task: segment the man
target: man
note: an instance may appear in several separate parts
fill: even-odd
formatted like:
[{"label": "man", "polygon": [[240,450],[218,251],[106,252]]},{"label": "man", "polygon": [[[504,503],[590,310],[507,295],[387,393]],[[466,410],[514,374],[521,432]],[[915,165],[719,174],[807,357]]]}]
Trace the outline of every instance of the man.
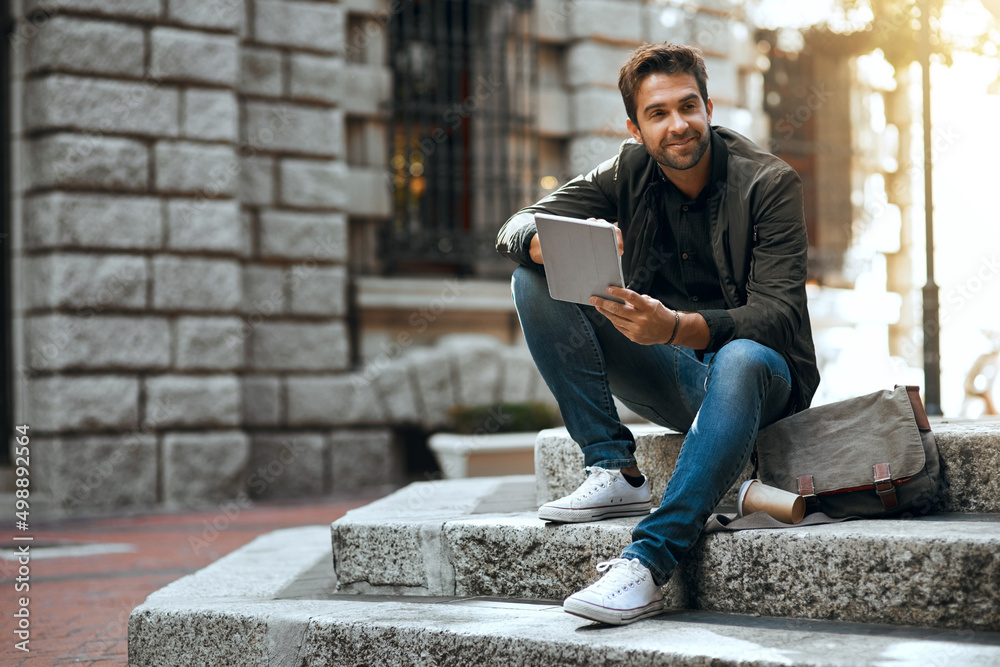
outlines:
[{"label": "man", "polygon": [[[512,279],[514,301],[531,355],[559,404],[568,432],[583,450],[588,477],[576,492],[540,507],[540,518],[563,522],[591,521],[614,516],[644,515],[621,557],[598,565],[603,578],[564,601],[565,611],[597,621],[621,625],[659,613],[663,606],[660,590],[703,529],[709,515],[749,461],[758,429],[809,405],[819,380],[805,296],[807,240],[799,178],[789,166],[731,130],[711,125],[713,104],[707,93],[705,64],[699,51],[679,44],[641,46],[621,69],[619,83],[633,140],[624,142],[616,156],[509,219],[498,234],[497,251],[519,262]],[[626,303],[594,297],[589,307],[549,298],[544,271],[544,251],[535,232],[533,212],[616,222],[627,287],[606,290]],[[674,470],[657,511],[649,513],[652,504],[648,485],[636,465],[634,436],[619,421],[612,394],[645,419],[687,433]]]}]

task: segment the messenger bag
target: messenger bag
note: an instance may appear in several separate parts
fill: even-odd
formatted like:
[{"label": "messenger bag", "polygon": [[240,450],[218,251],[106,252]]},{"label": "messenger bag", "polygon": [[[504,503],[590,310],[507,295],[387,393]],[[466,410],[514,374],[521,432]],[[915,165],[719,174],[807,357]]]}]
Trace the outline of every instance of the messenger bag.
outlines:
[{"label": "messenger bag", "polygon": [[[757,477],[762,483],[803,496],[807,504],[805,525],[855,518],[875,518],[922,515],[931,511],[939,490],[940,462],[936,441],[919,396],[919,387],[897,385],[892,391],[885,390],[805,410],[778,421],[759,432],[756,443]],[[713,517],[707,531],[787,527],[791,525],[751,515],[734,521],[724,516]]]}]

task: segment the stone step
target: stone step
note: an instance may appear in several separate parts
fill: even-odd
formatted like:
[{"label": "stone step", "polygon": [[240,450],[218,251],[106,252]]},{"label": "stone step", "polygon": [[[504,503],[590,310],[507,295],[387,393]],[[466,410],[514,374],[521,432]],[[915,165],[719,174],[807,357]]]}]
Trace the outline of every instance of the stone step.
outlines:
[{"label": "stone step", "polygon": [[677,610],[625,627],[603,626],[564,613],[556,603],[461,597],[409,597],[342,595],[330,593],[335,585],[329,555],[329,528],[324,526],[275,531],[157,592],[132,612],[129,623],[129,664],[135,667],[214,666],[273,667],[349,665],[523,667],[566,667],[651,665],[761,667],[795,664],[810,667],[873,667],[883,665],[1000,665],[1000,634],[844,623]]},{"label": "stone step", "polygon": [[[932,421],[932,429],[936,437],[942,464],[942,491],[936,502],[935,509],[942,512],[1000,513],[1000,475],[995,474],[1000,468],[1000,420],[968,420]],[[536,501],[540,505],[570,493],[580,485],[584,476],[582,451],[563,428],[545,430],[540,433],[535,446]],[[684,436],[668,429],[652,425],[628,425],[636,438],[636,455],[640,467],[649,479],[654,499],[659,499],[673,470]],[[739,485],[753,474],[749,465],[721,503],[724,508],[734,508]]]},{"label": "stone step", "polygon": [[[936,628],[1000,631],[1000,515],[948,514],[905,520],[854,521],[831,525],[707,535],[698,542],[664,590],[670,605],[690,609],[851,622],[900,624]],[[352,511],[332,525],[335,568],[341,593],[480,596],[560,600],[596,579],[596,563],[619,555],[639,518],[625,518],[593,523],[556,525],[537,520],[531,475],[414,484],[368,506]]]}]

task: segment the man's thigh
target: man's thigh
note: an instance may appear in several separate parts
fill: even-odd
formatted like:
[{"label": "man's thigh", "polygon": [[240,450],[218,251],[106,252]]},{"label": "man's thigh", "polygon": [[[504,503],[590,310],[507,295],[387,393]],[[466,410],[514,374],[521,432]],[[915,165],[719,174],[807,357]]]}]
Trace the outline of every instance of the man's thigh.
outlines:
[{"label": "man's thigh", "polygon": [[655,423],[681,431],[687,431],[694,419],[705,395],[705,384],[711,355],[706,355],[705,362],[699,361],[693,351],[683,347],[663,345],[641,345],[630,340],[594,309],[588,313],[603,354],[607,377],[613,394],[634,412]]}]

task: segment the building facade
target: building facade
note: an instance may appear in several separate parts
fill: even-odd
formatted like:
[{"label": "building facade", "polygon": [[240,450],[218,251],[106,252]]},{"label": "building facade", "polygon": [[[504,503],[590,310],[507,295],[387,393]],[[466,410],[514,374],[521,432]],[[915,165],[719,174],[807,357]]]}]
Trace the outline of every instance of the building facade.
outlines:
[{"label": "building facade", "polygon": [[509,296],[509,267],[491,253],[494,233],[510,213],[612,155],[627,134],[616,74],[630,50],[644,41],[694,43],[706,52],[716,121],[766,143],[770,130],[762,109],[763,81],[756,38],[735,4],[722,0],[695,3],[587,0],[481,2],[372,0],[32,0],[10,3],[9,67],[4,96],[9,112],[6,232],[9,389],[7,433],[17,424],[30,425],[32,506],[54,516],[149,508],[208,506],[248,499],[313,495],[403,481],[414,438],[446,425],[452,406],[551,399],[524,349]]}]

